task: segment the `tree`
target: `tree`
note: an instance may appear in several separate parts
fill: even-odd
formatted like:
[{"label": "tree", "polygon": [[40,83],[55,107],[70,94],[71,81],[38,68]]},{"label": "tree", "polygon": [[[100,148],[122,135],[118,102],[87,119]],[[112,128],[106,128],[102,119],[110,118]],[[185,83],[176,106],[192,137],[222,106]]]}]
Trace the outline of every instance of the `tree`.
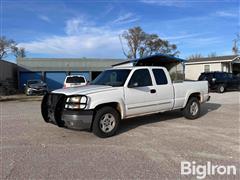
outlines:
[{"label": "tree", "polygon": [[134,58],[147,56],[152,55],[158,53],[160,53],[168,55],[176,55],[180,52],[178,51],[177,50],[177,46],[174,44],[170,44],[169,41],[161,39],[157,34],[149,34],[144,32],[141,28],[142,27],[133,27],[135,28],[131,28],[123,33],[122,37],[127,41],[127,45],[129,49],[127,54],[124,50],[124,55],[128,58]]},{"label": "tree", "polygon": [[129,51],[127,55],[127,58],[136,58],[137,56],[138,51],[140,50],[140,46],[141,46],[143,42],[146,37],[146,35],[140,27],[136,27],[129,29],[130,30],[124,32],[122,36],[127,40],[127,44],[129,48]]},{"label": "tree", "polygon": [[209,58],[216,57],[217,56],[216,52],[212,52],[209,54],[208,55]]},{"label": "tree", "polygon": [[8,39],[4,36],[0,36],[0,60],[1,60],[6,57],[10,54],[12,53],[15,57],[24,57],[26,56],[25,51],[25,49],[20,47],[17,47],[17,43],[13,40],[12,39]]},{"label": "tree", "polygon": [[15,46],[16,47],[12,47],[12,51],[13,55],[17,58],[22,58],[26,57],[25,49],[21,47],[19,48]]},{"label": "tree", "polygon": [[233,44],[232,51],[234,55],[238,55],[240,53],[239,46],[240,37],[240,33],[239,33],[235,36],[237,37],[233,40]]},{"label": "tree", "polygon": [[202,58],[203,58],[205,57],[201,54],[198,53],[190,55],[187,59],[192,60]]}]

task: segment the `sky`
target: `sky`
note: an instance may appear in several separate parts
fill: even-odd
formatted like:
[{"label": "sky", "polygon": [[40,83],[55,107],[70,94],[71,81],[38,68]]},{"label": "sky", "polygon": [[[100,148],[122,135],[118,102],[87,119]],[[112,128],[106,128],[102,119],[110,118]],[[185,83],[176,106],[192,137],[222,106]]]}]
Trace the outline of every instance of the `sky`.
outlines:
[{"label": "sky", "polygon": [[[205,56],[211,53],[215,53],[218,55],[232,55],[231,50],[234,38],[239,31],[240,25],[240,8],[238,0],[121,0],[19,0],[0,0],[1,28],[1,35],[13,39],[17,42],[19,47],[24,47],[27,53],[27,57],[32,57],[43,58],[47,57],[64,58],[79,58],[83,57],[90,58],[126,58],[123,54],[119,37],[123,32],[132,27],[139,26],[147,33],[154,33],[158,34],[160,38],[168,40],[172,43],[176,44],[180,52],[179,57],[186,58],[193,54],[201,54]],[[10,55],[7,59],[11,61],[16,60]],[[126,42],[123,41],[124,48],[127,52]]]}]

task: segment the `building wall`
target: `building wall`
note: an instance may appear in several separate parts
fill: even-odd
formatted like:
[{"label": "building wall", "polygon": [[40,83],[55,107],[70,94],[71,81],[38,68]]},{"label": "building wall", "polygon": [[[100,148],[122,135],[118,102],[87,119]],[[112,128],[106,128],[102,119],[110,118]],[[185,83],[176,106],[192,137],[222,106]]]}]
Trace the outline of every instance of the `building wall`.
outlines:
[{"label": "building wall", "polygon": [[15,93],[17,88],[17,82],[18,78],[17,73],[17,65],[13,63],[8,62],[3,60],[0,60],[0,95],[6,95]]},{"label": "building wall", "polygon": [[204,72],[204,65],[210,65],[210,71],[222,71],[222,65],[219,61],[219,63],[210,63],[194,64],[190,64],[186,63],[185,66],[185,78],[189,80],[197,80],[201,73]]}]

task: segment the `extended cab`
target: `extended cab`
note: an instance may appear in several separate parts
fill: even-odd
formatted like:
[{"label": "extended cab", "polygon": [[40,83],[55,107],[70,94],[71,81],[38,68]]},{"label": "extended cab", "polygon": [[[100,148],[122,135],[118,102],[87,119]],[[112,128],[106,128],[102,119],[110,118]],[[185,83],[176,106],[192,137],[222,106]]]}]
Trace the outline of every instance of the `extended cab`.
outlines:
[{"label": "extended cab", "polygon": [[172,82],[168,72],[165,67],[149,67],[143,66],[141,67],[121,67],[109,69],[103,72],[89,85],[82,87],[63,89],[56,90],[44,96],[42,103],[42,115],[45,121],[55,124],[61,127],[66,127],[76,129],[88,129],[92,130],[94,134],[100,137],[108,137],[114,135],[118,129],[120,120],[123,119],[172,110],[177,109],[181,109],[185,117],[189,119],[194,119],[200,117],[200,104],[208,101],[210,97],[208,94],[208,81],[186,81],[175,83]]}]

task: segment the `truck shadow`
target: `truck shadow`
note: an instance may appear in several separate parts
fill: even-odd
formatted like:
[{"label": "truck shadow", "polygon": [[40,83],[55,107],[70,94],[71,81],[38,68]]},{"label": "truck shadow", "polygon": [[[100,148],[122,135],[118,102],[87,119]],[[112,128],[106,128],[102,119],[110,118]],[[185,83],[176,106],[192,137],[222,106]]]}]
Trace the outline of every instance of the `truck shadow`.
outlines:
[{"label": "truck shadow", "polygon": [[[121,124],[117,134],[120,134],[129,131],[143,125],[150,124],[159,123],[157,122],[174,120],[184,118],[181,110],[175,110],[173,111],[166,112],[160,113],[158,113],[150,115],[139,117],[126,119],[121,121]],[[221,106],[220,104],[214,103],[206,103],[201,106],[201,113],[200,117],[202,117],[206,115],[210,112],[214,111],[220,108]]]}]

